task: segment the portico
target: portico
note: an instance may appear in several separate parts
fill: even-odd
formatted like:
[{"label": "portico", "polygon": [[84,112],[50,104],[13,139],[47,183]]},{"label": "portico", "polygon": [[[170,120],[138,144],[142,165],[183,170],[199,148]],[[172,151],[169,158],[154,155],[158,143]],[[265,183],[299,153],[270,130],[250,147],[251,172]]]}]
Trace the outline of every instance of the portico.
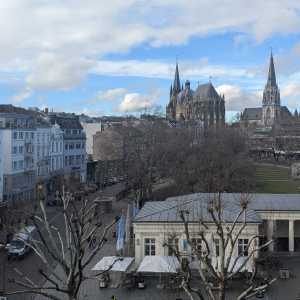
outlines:
[{"label": "portico", "polygon": [[273,240],[273,243],[269,245],[269,251],[276,252],[291,252],[289,253],[298,252],[300,253],[300,212],[296,211],[292,212],[274,212],[268,211],[270,212],[257,212],[263,220],[266,225],[263,231],[264,231],[267,240]]}]

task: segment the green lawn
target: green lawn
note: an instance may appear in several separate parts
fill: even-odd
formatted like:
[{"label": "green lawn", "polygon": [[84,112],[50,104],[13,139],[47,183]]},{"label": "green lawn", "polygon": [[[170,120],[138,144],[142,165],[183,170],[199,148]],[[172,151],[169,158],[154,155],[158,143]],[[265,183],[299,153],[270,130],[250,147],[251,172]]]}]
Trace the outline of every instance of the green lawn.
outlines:
[{"label": "green lawn", "polygon": [[257,165],[256,168],[256,184],[257,182],[256,191],[258,193],[300,193],[300,180],[293,180],[290,175],[290,168],[284,168],[279,166],[275,166]]}]

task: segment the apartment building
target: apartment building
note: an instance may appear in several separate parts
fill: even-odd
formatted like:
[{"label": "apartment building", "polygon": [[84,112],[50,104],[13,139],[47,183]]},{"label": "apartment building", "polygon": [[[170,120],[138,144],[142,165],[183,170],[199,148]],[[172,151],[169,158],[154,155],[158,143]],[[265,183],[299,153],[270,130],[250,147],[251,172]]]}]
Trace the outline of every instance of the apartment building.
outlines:
[{"label": "apartment building", "polygon": [[35,186],[35,178],[34,147],[34,143],[36,127],[34,118],[29,115],[13,113],[0,113],[0,196],[0,201],[16,201],[22,199],[26,200],[31,198],[34,196]]},{"label": "apartment building", "polygon": [[66,176],[70,175],[79,178],[81,182],[86,182],[86,136],[82,126],[79,121],[79,117],[73,114],[59,113],[49,113],[48,116],[49,120],[52,125],[58,124],[63,133],[63,149],[64,173]]}]

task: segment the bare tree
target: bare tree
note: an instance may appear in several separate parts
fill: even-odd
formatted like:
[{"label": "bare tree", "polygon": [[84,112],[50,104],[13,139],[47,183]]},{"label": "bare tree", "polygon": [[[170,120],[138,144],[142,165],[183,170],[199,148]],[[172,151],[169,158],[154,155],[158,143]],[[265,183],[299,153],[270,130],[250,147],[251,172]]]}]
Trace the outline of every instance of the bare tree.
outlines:
[{"label": "bare tree", "polygon": [[157,179],[161,178],[165,169],[168,154],[167,141],[168,143],[167,135],[168,127],[165,121],[155,118],[153,119],[148,117],[146,120],[141,120],[138,125],[130,125],[124,128],[124,158],[128,187],[135,193],[136,201],[139,206],[142,206],[145,201],[152,198],[153,186]]},{"label": "bare tree", "polygon": [[[38,269],[41,276],[45,281],[44,285],[39,285],[28,278],[21,270],[17,270],[17,274],[21,275],[21,279],[12,279],[14,283],[22,287],[22,290],[7,292],[4,294],[8,295],[30,293],[38,294],[54,300],[59,300],[67,298],[71,300],[78,299],[79,291],[82,284],[87,278],[86,271],[89,264],[106,242],[108,234],[117,221],[118,217],[108,225],[104,227],[99,219],[94,219],[94,215],[95,203],[85,200],[79,205],[73,201],[72,193],[62,192],[62,201],[63,205],[61,215],[63,222],[63,228],[58,228],[51,223],[47,214],[44,202],[42,190],[40,188],[38,198],[41,213],[32,215],[31,220],[36,229],[36,236],[32,241],[27,243],[42,261],[46,269]],[[97,238],[93,248],[90,250],[90,242],[93,238]]]},{"label": "bare tree", "polygon": [[[191,300],[197,299],[204,300],[225,300],[229,283],[241,272],[246,270],[249,264],[253,267],[249,277],[242,279],[243,286],[246,286],[235,299],[242,300],[248,299],[262,292],[277,279],[275,278],[266,278],[262,281],[257,279],[257,272],[256,257],[261,250],[267,248],[272,242],[272,240],[260,244],[260,234],[255,234],[251,236],[247,235],[250,197],[245,194],[241,194],[237,212],[230,222],[226,218],[226,209],[223,202],[221,193],[217,193],[210,201],[205,200],[207,204],[207,217],[199,220],[198,225],[197,234],[189,219],[189,211],[184,209],[179,209],[179,213],[184,227],[184,235],[190,250],[189,260],[185,259],[186,253],[180,253],[178,247],[174,247],[173,243],[165,244],[169,247],[173,247],[173,252],[181,263],[180,277],[181,279],[181,286],[189,296]],[[193,265],[196,266],[197,272],[200,277],[197,284],[190,285],[192,278],[196,280],[193,276],[190,268],[189,261],[193,261]],[[247,242],[240,245],[238,245],[240,239]]]},{"label": "bare tree", "polygon": [[173,140],[170,158],[170,172],[169,176],[173,178],[179,193],[196,192],[200,191],[205,192],[240,192],[251,191],[255,185],[254,178],[254,170],[252,161],[248,157],[248,151],[247,138],[240,129],[224,128],[209,131],[207,137],[203,137],[199,142],[194,143],[192,134],[189,128],[182,128],[178,130],[174,130],[175,133],[172,139]]}]

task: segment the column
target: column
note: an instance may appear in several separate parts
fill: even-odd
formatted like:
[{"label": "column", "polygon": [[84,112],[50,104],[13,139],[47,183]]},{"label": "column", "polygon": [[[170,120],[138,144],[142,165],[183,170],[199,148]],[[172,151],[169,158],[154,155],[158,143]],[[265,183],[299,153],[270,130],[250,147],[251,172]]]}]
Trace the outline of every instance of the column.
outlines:
[{"label": "column", "polygon": [[289,252],[294,252],[294,220],[289,220]]},{"label": "column", "polygon": [[[273,220],[267,220],[267,241],[269,241],[273,239],[274,239],[274,230],[275,224],[273,224],[277,221]],[[275,240],[273,240],[273,241],[268,247],[269,251],[273,252],[274,250],[274,246]]]}]

